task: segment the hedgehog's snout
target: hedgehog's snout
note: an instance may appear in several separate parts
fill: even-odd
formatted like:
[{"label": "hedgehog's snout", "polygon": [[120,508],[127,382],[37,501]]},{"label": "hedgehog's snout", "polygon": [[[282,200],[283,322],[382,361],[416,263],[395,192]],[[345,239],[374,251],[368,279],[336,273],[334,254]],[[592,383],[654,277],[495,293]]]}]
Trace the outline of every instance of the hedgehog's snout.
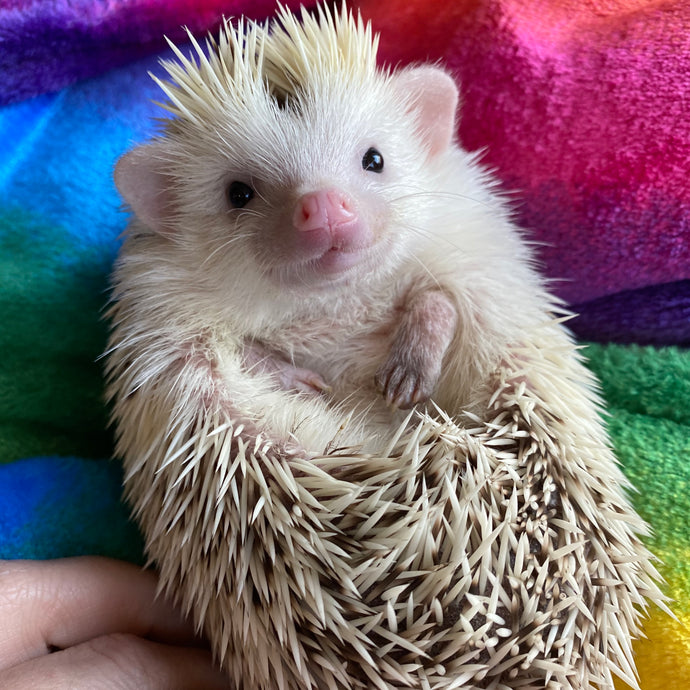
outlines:
[{"label": "hedgehog's snout", "polygon": [[334,189],[326,189],[305,194],[298,200],[293,218],[293,225],[298,230],[307,232],[322,229],[327,230],[333,233],[356,220],[357,215],[353,201],[350,196],[340,190]]},{"label": "hedgehog's snout", "polygon": [[[373,237],[369,225],[354,199],[348,193],[336,188],[327,188],[303,194],[296,203],[292,218],[293,233],[292,244],[298,260],[322,259],[329,255],[328,272],[336,271],[340,268],[352,267],[358,261],[358,257],[373,243]],[[334,255],[343,255],[339,259],[334,261]]]}]

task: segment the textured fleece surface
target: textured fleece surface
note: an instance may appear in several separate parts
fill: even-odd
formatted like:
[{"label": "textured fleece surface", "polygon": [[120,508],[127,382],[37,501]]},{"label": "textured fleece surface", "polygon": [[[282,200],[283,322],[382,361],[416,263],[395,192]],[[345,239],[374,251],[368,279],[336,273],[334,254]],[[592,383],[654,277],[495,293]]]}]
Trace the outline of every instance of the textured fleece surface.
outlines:
[{"label": "textured fleece surface", "polygon": [[[583,314],[572,326],[585,339],[598,342],[587,350],[609,403],[611,436],[624,469],[638,489],[633,502],[655,530],[648,543],[659,557],[680,624],[655,611],[646,629],[650,639],[637,645],[643,690],[684,688],[690,675],[690,416],[690,296],[690,223],[687,161],[690,157],[690,119],[682,111],[690,85],[690,7],[686,2],[461,0],[432,3],[420,0],[373,0],[359,4],[383,33],[381,58],[392,61],[442,60],[460,80],[464,104],[458,135],[469,148],[481,148],[514,198],[517,216],[540,244],[540,257],[557,290]],[[145,72],[156,71],[162,33],[174,36],[183,22],[198,30],[250,6],[256,17],[268,12],[272,2],[57,1],[42,3],[14,0],[0,6],[0,135],[0,545],[0,556],[42,558],[95,552],[141,562],[141,541],[119,499],[120,469],[110,458],[112,446],[102,394],[100,355],[106,338],[101,313],[107,297],[107,278],[126,219],[112,183],[113,162],[128,146],[150,135],[159,92]]]}]

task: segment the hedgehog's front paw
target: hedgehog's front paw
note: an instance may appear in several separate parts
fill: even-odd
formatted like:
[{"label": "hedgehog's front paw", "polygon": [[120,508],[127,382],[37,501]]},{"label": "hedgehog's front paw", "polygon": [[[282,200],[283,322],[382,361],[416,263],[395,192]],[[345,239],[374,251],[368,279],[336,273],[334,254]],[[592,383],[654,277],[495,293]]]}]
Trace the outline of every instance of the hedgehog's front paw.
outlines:
[{"label": "hedgehog's front paw", "polygon": [[390,405],[403,409],[408,409],[429,399],[433,393],[441,374],[443,358],[454,335],[457,322],[457,312],[455,306],[446,294],[439,290],[434,289],[416,293],[408,302],[387,359],[375,374],[375,385]]},{"label": "hedgehog's front paw", "polygon": [[412,353],[403,353],[394,351],[376,373],[375,382],[377,389],[384,397],[389,405],[402,409],[408,409],[419,403],[424,402],[432,395],[440,373],[436,367],[432,367],[421,357],[416,356]]}]

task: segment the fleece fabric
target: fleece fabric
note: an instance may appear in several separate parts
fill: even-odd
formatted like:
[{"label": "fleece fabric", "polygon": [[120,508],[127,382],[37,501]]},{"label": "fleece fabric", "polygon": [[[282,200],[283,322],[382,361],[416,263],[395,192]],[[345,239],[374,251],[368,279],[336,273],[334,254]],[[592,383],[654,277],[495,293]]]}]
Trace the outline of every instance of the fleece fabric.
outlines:
[{"label": "fleece fabric", "polygon": [[[690,351],[690,186],[686,184],[690,145],[690,120],[684,110],[690,88],[690,5],[682,0],[441,0],[361,0],[360,9],[381,33],[381,60],[393,64],[432,59],[446,65],[458,79],[464,101],[457,134],[468,149],[484,149],[484,161],[496,171],[560,296],[582,314],[571,325],[587,345],[591,366],[602,382],[612,440],[624,470],[637,488],[632,501],[654,530],[648,545],[658,556],[678,622],[654,610],[646,627],[649,639],[636,645],[642,690],[685,688],[690,672]],[[273,1],[56,0],[50,3],[10,0],[0,8],[0,283],[0,558],[47,558],[93,552],[142,562],[142,542],[120,499],[121,470],[112,456],[99,357],[105,345],[106,327],[102,319],[110,270],[126,220],[111,178],[114,162],[127,148],[151,134],[161,95],[146,71],[162,74],[157,58],[168,57],[161,35],[179,38],[182,23],[201,33],[227,16],[249,13],[260,19],[273,10]]]}]

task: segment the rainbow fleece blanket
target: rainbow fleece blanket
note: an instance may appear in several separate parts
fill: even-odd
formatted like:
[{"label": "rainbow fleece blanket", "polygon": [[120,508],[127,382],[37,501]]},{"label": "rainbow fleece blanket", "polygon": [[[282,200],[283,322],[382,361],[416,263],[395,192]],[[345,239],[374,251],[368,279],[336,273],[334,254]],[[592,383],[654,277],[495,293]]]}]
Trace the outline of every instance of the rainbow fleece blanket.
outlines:
[{"label": "rainbow fleece blanket", "polygon": [[[429,59],[447,65],[462,86],[463,108],[458,134],[466,148],[479,149],[513,197],[518,218],[538,244],[540,259],[556,290],[581,315],[571,323],[603,387],[612,439],[624,470],[638,489],[632,501],[654,530],[648,544],[659,557],[677,620],[653,610],[637,652],[642,690],[677,690],[690,686],[690,310],[690,110],[690,3],[680,0],[362,0],[360,10],[382,33],[380,59],[393,64]],[[163,33],[180,40],[182,24],[199,33],[215,27],[223,15],[264,17],[274,11],[274,0],[55,0],[49,3],[11,0],[0,5],[0,480],[0,558],[47,558],[92,552],[142,562],[142,543],[120,500],[120,467],[110,458],[113,446],[102,396],[101,364],[106,328],[100,316],[107,297],[108,275],[126,219],[112,181],[113,162],[124,150],[152,133],[153,99],[162,98],[146,71],[161,72],[157,58],[164,53]]]}]

